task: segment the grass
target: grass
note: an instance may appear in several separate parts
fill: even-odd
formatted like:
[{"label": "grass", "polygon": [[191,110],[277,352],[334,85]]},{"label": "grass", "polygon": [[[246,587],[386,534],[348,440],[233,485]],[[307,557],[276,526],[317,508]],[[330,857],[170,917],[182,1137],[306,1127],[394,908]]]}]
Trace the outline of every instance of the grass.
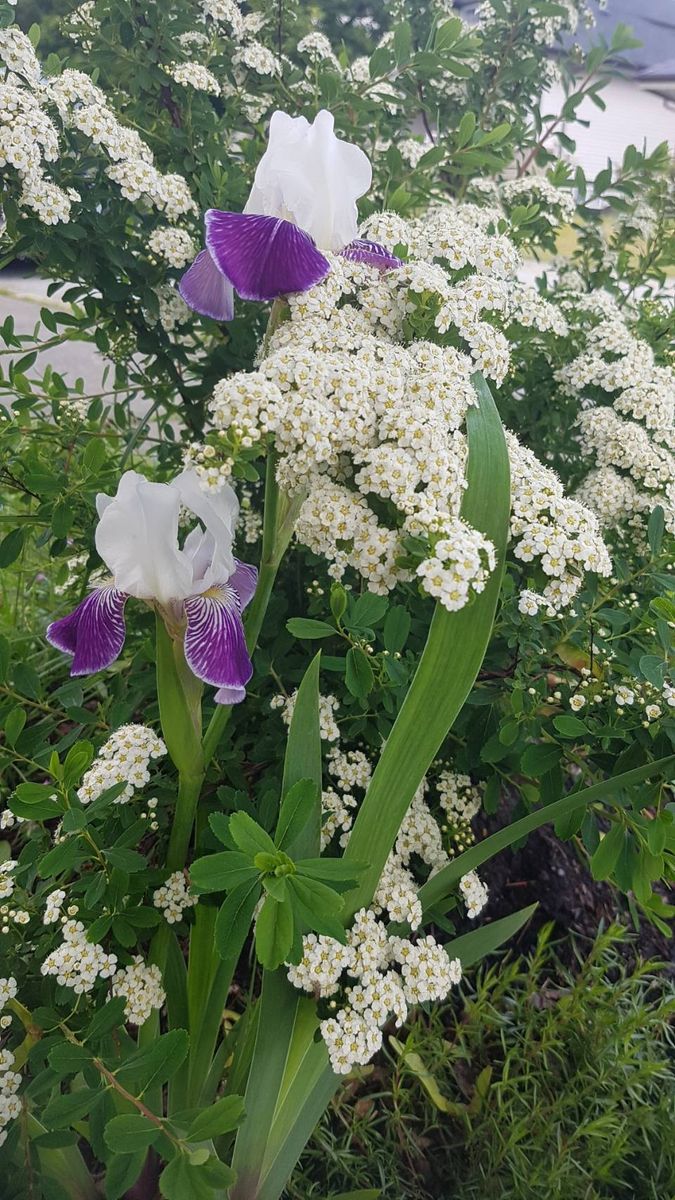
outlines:
[{"label": "grass", "polygon": [[571,973],[558,962],[546,927],[532,956],[485,967],[473,978],[456,1004],[420,1014],[409,1028],[388,1040],[387,1062],[378,1064],[348,1086],[311,1141],[287,1194],[289,1200],[317,1200],[355,1189],[380,1187],[385,1200],[569,1200],[667,1200],[675,1194],[675,1148],[671,1134],[675,1112],[670,1021],[675,1010],[675,993],[658,963],[626,963],[627,936],[617,927],[601,933],[592,947],[578,954],[578,969]]}]

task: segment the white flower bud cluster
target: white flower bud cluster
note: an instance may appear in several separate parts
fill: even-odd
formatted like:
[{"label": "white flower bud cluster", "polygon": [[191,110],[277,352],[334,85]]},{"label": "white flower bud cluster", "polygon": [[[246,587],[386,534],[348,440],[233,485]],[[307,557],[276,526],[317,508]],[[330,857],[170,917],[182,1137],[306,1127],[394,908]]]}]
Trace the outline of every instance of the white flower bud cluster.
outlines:
[{"label": "white flower bud cluster", "polygon": [[475,871],[471,871],[460,879],[459,888],[469,919],[474,919],[480,913],[487,903],[488,899],[488,889],[481,881]]},{"label": "white flower bud cluster", "polygon": [[172,267],[181,268],[187,265],[196,256],[197,248],[193,239],[186,231],[173,227],[163,227],[153,231],[148,240],[148,248],[151,254],[163,259]]},{"label": "white flower bud cluster", "polygon": [[55,976],[59,985],[71,988],[78,995],[90,992],[99,978],[109,978],[114,975],[117,965],[117,957],[113,954],[107,954],[100,944],[88,942],[85,927],[81,921],[67,920],[62,924],[63,942],[47,956],[40,969],[43,976]]},{"label": "white flower bud cluster", "polygon": [[11,859],[7,859],[0,863],[0,899],[7,899],[12,895],[15,887],[15,881],[12,875],[13,871],[17,865],[16,860]]},{"label": "white flower bud cluster", "polygon": [[61,910],[66,897],[66,892],[62,889],[54,889],[46,898],[45,910],[43,916],[43,924],[47,925],[52,924],[59,920],[61,916]]},{"label": "white flower bud cluster", "polygon": [[125,997],[125,1016],[128,1022],[137,1026],[143,1025],[151,1015],[152,1011],[161,1009],[166,999],[160,968],[156,965],[146,965],[141,956],[135,956],[131,964],[115,973],[112,980],[112,995]]},{"label": "white flower bud cluster", "polygon": [[461,977],[459,960],[450,961],[443,948],[429,935],[416,943],[400,938],[389,938],[384,925],[371,910],[361,909],[356,915],[345,946],[331,938],[309,934],[303,940],[303,956],[299,964],[288,966],[288,978],[294,986],[319,998],[331,997],[341,990],[346,1001],[334,1014],[321,1022],[321,1031],[334,1072],[345,1075],[356,1065],[365,1065],[382,1046],[382,1026],[393,1016],[398,1028],[406,1019],[409,1005],[444,998]]},{"label": "white flower bud cluster", "polygon": [[77,794],[81,804],[87,804],[97,799],[103,792],[117,784],[124,783],[126,787],[114,803],[120,804],[129,803],[136,790],[142,789],[150,780],[150,763],[166,755],[166,745],[149,727],[138,724],[130,724],[121,727],[113,733],[100,750],[94,764],[85,774]]},{"label": "white flower bud cluster", "polygon": [[[342,794],[336,792],[332,787],[322,791],[322,813],[321,850],[323,851],[338,831],[342,831],[343,836],[350,831],[355,815],[353,811],[357,804],[356,798],[351,794],[346,792]],[[341,836],[340,845],[345,844],[345,839]]]},{"label": "white flower bud cluster", "polygon": [[599,531],[599,523],[595,514],[578,501],[566,497],[561,482],[551,470],[545,467],[530,450],[520,445],[514,435],[506,432],[511,468],[512,506],[511,519],[511,535],[514,540],[513,555],[523,563],[538,561],[538,566],[549,579],[541,594],[528,590],[523,600],[522,612],[532,612],[535,604],[553,615],[570,603],[582,585],[584,572],[592,571],[602,576],[611,575],[611,559]]},{"label": "white flower bud cluster", "polygon": [[221,89],[219,82],[210,70],[202,64],[195,62],[172,63],[167,69],[167,73],[179,84],[209,94],[220,95]]},{"label": "white flower bud cluster", "polygon": [[166,921],[170,924],[176,923],[182,919],[183,912],[197,903],[197,897],[190,895],[188,882],[183,871],[179,870],[169,875],[164,884],[153,892],[153,905],[162,910]]},{"label": "white flower bud cluster", "polygon": [[[339,728],[335,719],[335,714],[339,707],[339,700],[334,696],[329,694],[319,696],[319,713],[320,735],[323,740],[330,742],[338,742],[340,735]],[[297,697],[297,689],[290,696],[278,695],[274,696],[270,702],[270,708],[281,710],[281,717],[285,724],[289,727]]]},{"label": "white flower bud cluster", "polygon": [[[21,1111],[21,1103],[17,1095],[21,1082],[21,1075],[12,1069],[15,1061],[14,1055],[8,1049],[1,1049],[0,1054],[0,1147],[4,1144],[7,1137],[6,1127],[10,1121],[17,1118]],[[0,996],[2,984],[5,980],[0,980]]]},{"label": "white flower bud cluster", "polygon": [[469,776],[446,769],[439,773],[436,783],[438,791],[438,800],[450,820],[455,823],[468,822],[472,820],[481,809],[484,789],[484,784],[473,784]]}]

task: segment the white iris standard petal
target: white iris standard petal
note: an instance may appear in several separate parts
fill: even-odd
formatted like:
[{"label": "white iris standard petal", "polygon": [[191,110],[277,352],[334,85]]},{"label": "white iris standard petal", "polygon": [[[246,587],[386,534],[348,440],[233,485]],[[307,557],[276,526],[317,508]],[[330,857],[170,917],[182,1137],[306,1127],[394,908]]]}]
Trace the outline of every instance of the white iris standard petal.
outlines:
[{"label": "white iris standard petal", "polygon": [[[193,583],[198,583],[209,575],[209,582],[227,579],[236,570],[232,547],[239,510],[239,501],[234,491],[227,483],[216,492],[205,492],[200,485],[197,473],[192,469],[186,469],[168,485],[180,498],[181,503],[201,521],[207,534],[213,539],[213,551],[209,571],[204,562],[203,545],[197,558],[185,546],[193,574]],[[192,592],[204,589],[193,587]]]},{"label": "white iris standard petal", "polygon": [[180,493],[169,485],[150,482],[136,472],[130,471],[121,476],[116,497],[109,497],[101,494],[96,498],[100,518],[95,537],[98,553],[109,568],[117,589],[137,598],[154,599],[164,604],[183,599],[190,594],[193,576],[190,560],[180,551],[178,543],[178,525],[181,500]]},{"label": "white iris standard petal", "polygon": [[271,117],[268,146],[257,168],[253,188],[243,212],[277,217],[293,222],[311,236],[320,250],[339,251],[356,238],[358,226],[357,199],[368,191],[372,180],[372,168],[363,150],[335,136],[333,115],[322,109],[311,124],[303,117],[292,117],[278,110]]}]

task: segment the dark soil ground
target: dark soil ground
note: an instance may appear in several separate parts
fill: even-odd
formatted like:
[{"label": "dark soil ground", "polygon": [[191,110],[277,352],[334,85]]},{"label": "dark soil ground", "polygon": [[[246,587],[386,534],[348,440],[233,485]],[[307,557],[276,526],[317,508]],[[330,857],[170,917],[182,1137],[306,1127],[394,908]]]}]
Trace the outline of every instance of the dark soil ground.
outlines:
[{"label": "dark soil ground", "polygon": [[[606,884],[594,882],[574,841],[562,842],[549,827],[545,827],[529,835],[525,846],[516,852],[506,851],[496,856],[478,871],[489,888],[489,903],[483,919],[496,919],[537,901],[538,908],[533,918],[511,943],[512,948],[525,952],[534,944],[537,930],[545,923],[554,920],[558,937],[568,934],[593,940],[601,924],[607,925],[619,919],[635,933],[635,941],[627,946],[628,953],[637,951],[642,958],[655,958],[671,964],[675,975],[675,945],[646,920],[641,920],[639,929],[635,931],[625,898]],[[571,966],[574,960],[573,949],[567,940],[558,944],[558,955]],[[489,833],[503,826],[509,818],[500,812],[484,832]]]}]

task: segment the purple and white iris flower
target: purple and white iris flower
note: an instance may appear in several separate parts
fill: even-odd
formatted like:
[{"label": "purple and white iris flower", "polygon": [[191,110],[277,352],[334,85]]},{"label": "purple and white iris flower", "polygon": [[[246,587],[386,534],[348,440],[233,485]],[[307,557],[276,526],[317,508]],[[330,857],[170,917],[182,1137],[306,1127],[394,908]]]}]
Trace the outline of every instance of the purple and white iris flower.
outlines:
[{"label": "purple and white iris flower", "polygon": [[[50,644],[73,656],[71,676],[87,675],[109,666],[120,655],[125,639],[124,607],[129,597],[141,599],[158,610],[173,637],[182,637],[186,662],[197,678],[218,688],[215,701],[228,705],[242,701],[252,670],[241,614],[255,593],[257,569],[234,558],[232,548],[239,505],[235,492],[227,485],[214,494],[202,491],[195,471],[186,470],[168,484],[151,482],[133,470],[121,476],[116,496],[97,495],[98,524],[95,536],[96,547],[112,578],[94,588],[72,613],[49,625],[46,635]],[[180,515],[187,508],[198,520],[180,546],[178,537]]]},{"label": "purple and white iris flower", "polygon": [[267,301],[289,293],[306,291],[321,281],[331,269],[323,250],[387,270],[401,265],[401,260],[378,243],[358,239],[357,199],[369,190],[372,178],[371,166],[363,150],[335,136],[333,114],[321,109],[311,124],[302,116],[294,118],[278,110],[272,115],[267,148],[257,167],[253,186],[242,214],[211,209],[205,213],[205,248],[180,280],[179,291],[186,303],[199,313],[223,322],[233,319],[235,293],[248,300]]}]

